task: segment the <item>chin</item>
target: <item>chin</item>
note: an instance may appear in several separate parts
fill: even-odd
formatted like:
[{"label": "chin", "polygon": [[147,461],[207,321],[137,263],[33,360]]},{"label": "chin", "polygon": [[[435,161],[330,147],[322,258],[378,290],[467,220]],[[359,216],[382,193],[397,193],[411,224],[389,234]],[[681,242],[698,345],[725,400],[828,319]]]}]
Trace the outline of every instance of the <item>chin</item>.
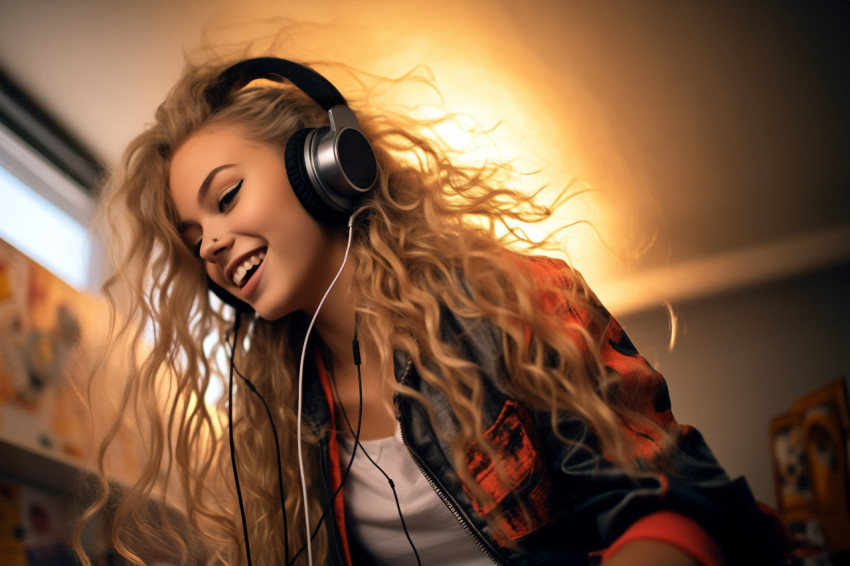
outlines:
[{"label": "chin", "polygon": [[273,322],[281,319],[285,317],[287,313],[282,313],[275,311],[265,311],[256,309],[255,311],[258,317],[264,320],[269,322]]},{"label": "chin", "polygon": [[295,309],[289,308],[287,306],[279,305],[273,305],[271,306],[267,305],[259,304],[254,306],[254,309],[257,315],[262,319],[270,322],[279,320],[295,312]]}]

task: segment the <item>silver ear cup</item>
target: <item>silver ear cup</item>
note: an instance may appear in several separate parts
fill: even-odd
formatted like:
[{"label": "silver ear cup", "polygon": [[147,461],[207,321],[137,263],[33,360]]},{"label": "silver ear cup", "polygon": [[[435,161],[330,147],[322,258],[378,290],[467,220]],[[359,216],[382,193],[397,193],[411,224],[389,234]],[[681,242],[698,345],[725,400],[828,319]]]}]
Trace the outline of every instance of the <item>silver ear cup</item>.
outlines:
[{"label": "silver ear cup", "polygon": [[374,152],[366,137],[359,131],[356,119],[347,107],[337,106],[330,110],[331,127],[318,128],[308,133],[304,147],[304,160],[307,176],[321,198],[329,206],[338,211],[353,211],[359,198],[375,186],[377,178],[377,164]]},{"label": "silver ear cup", "polygon": [[334,209],[352,211],[360,197],[372,188],[377,177],[377,166],[374,154],[367,140],[359,131],[348,129],[338,133],[330,131],[326,128],[319,128],[310,133],[305,143],[305,159],[306,171],[312,185],[323,200]]}]

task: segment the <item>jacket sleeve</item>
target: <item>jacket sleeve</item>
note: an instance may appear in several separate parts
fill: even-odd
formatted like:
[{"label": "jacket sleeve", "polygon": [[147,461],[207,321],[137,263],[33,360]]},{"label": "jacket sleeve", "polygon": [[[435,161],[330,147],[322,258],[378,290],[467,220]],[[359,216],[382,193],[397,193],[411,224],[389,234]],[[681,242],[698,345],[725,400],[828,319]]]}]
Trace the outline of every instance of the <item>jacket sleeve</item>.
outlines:
[{"label": "jacket sleeve", "polygon": [[[620,325],[591,294],[585,311],[555,293],[547,295],[544,287],[544,307],[558,313],[570,328],[580,325],[600,341],[600,355],[606,370],[618,376],[617,398],[631,416],[622,418],[622,430],[638,463],[639,471],[630,475],[612,464],[589,427],[568,417],[561,421],[562,433],[569,438],[578,438],[583,446],[564,449],[555,434],[547,435],[548,453],[552,455],[553,477],[562,498],[573,503],[569,506],[573,521],[592,520],[596,522],[601,543],[612,548],[637,538],[663,539],[663,532],[674,533],[678,526],[685,525],[678,536],[683,541],[688,529],[702,530],[707,535],[701,549],[679,547],[696,557],[716,555],[718,549],[728,564],[782,564],[778,526],[774,518],[762,513],[744,479],[730,479],[715,458],[698,431],[692,427],[679,424],[673,416],[666,381],[637,351]],[[536,257],[531,263],[538,276],[548,279],[549,288],[570,286],[575,276],[563,261]],[[661,430],[674,440],[675,446],[669,456],[661,460]],[[683,518],[685,522],[671,521],[671,517]],[[544,426],[537,428],[545,436]]]},{"label": "jacket sleeve", "polygon": [[628,543],[639,540],[651,540],[665,543],[677,548],[692,557],[701,566],[723,566],[725,562],[722,552],[716,543],[698,523],[689,517],[669,511],[658,511],[640,519],[627,529],[602,555],[603,562],[617,553],[624,546]]}]

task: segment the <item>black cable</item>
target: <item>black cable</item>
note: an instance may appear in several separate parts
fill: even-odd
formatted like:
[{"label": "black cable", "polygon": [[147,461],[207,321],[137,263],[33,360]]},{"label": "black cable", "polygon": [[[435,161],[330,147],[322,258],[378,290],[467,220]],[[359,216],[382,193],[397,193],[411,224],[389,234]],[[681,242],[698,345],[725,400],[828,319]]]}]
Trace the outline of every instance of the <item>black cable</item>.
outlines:
[{"label": "black cable", "polygon": [[[277,460],[279,491],[280,501],[283,523],[283,531],[285,547],[285,562],[289,565],[290,558],[288,538],[288,527],[286,510],[285,505],[285,492],[282,479],[282,470],[280,444],[278,435],[271,411],[265,399],[256,388],[253,383],[249,380],[236,368],[234,363],[233,367],[236,373],[243,381],[252,393],[258,397],[264,406],[273,433],[275,444]],[[232,351],[231,358],[234,356]]]},{"label": "black cable", "polygon": [[401,508],[397,492],[393,481],[388,475],[374,460],[368,453],[359,440],[360,434],[360,427],[362,419],[363,400],[362,389],[362,377],[361,373],[359,343],[357,339],[357,327],[355,324],[355,334],[352,345],[353,349],[358,380],[358,387],[359,397],[357,430],[356,435],[353,429],[344,407],[339,399],[339,395],[337,390],[333,372],[329,372],[333,391],[349,430],[354,437],[354,446],[351,459],[353,461],[358,445],[366,457],[372,464],[385,478],[388,482],[391,488],[403,530],[406,537],[416,558],[417,564],[421,566],[421,561],[417,550],[412,540],[406,525]]},{"label": "black cable", "polygon": [[240,509],[247,560],[248,565],[252,566],[247,524],[246,516],[238,474],[235,450],[233,423],[233,377],[235,365],[234,358],[241,318],[239,311],[237,309],[233,329],[233,343],[231,351],[229,378],[228,408],[229,430],[229,437],[231,460],[235,485]]},{"label": "black cable", "polygon": [[[285,547],[285,564],[293,564],[306,548],[306,542],[290,561],[290,551],[288,541],[288,526],[285,505],[285,493],[282,480],[282,467],[281,463],[279,437],[268,404],[252,382],[239,371],[234,362],[236,340],[234,336],[234,344],[231,350],[230,363],[230,374],[231,406],[232,404],[232,378],[234,372],[240,377],[249,389],[260,399],[264,406],[274,435],[277,458],[279,487],[283,520]],[[340,492],[352,468],[356,452],[356,446],[343,473],[339,485],[334,492],[331,498],[311,535],[311,540],[315,538],[323,522],[330,510],[337,496]],[[246,522],[246,518],[240,490],[238,477],[235,466],[235,452],[232,435],[232,411],[230,417],[231,439],[231,454],[234,464],[234,477],[236,484],[246,542],[246,552],[249,565],[251,561]],[[359,365],[360,361],[359,354],[359,346],[356,346],[356,332],[355,334],[355,343],[353,343],[355,363]],[[240,314],[236,312],[237,321],[234,325],[234,334],[238,332]],[[362,416],[362,405],[359,412]],[[359,423],[357,435],[359,436]],[[328,373],[332,375],[332,370]]]},{"label": "black cable", "polygon": [[[235,353],[241,319],[241,314],[237,311],[233,329],[234,336],[230,356],[229,389],[229,432],[232,464],[242,523],[248,566],[252,565],[246,515],[237,470],[233,429],[233,374],[237,373],[252,393],[258,397],[264,406],[274,436],[277,459],[279,488],[283,521],[286,564],[293,564],[306,548],[306,542],[290,561],[288,538],[288,528],[285,504],[285,493],[283,485],[279,438],[269,406],[264,398],[251,381],[244,376],[235,365]],[[339,483],[310,536],[310,541],[316,537],[322,524],[330,511],[336,498],[341,491],[351,471],[358,447],[373,465],[387,479],[392,491],[404,533],[420,566],[421,562],[416,548],[411,538],[404,519],[394,482],[366,451],[359,439],[361,431],[363,405],[361,361],[356,324],[355,333],[352,343],[353,360],[357,371],[359,396],[357,430],[355,431],[340,400],[330,358],[326,363],[334,394],[348,428],[354,438],[352,453]]]}]

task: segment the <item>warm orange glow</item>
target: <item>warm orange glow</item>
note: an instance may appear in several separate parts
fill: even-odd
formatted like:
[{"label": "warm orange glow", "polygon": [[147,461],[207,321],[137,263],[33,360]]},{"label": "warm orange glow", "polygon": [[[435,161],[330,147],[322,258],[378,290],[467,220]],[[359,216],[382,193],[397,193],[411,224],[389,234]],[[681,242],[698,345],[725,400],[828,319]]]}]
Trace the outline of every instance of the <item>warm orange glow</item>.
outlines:
[{"label": "warm orange glow", "polygon": [[441,140],[460,153],[467,164],[479,165],[489,161],[510,162],[518,172],[511,181],[514,187],[530,195],[545,186],[539,201],[544,204],[553,203],[564,189],[572,196],[550,219],[540,224],[518,226],[533,237],[539,239],[546,235],[557,232],[556,240],[563,248],[561,254],[589,277],[599,277],[611,263],[611,255],[600,243],[598,233],[606,234],[617,222],[612,220],[611,196],[599,190],[592,190],[588,181],[583,179],[564,149],[563,133],[553,121],[549,108],[537,96],[489,61],[478,62],[475,80],[475,93],[489,93],[484,97],[473,94],[463,87],[468,83],[469,65],[476,65],[466,60],[455,65],[445,63],[433,70],[442,99],[440,107],[418,107],[419,116],[428,119],[447,113],[456,116],[455,120],[440,124],[435,130]]}]

